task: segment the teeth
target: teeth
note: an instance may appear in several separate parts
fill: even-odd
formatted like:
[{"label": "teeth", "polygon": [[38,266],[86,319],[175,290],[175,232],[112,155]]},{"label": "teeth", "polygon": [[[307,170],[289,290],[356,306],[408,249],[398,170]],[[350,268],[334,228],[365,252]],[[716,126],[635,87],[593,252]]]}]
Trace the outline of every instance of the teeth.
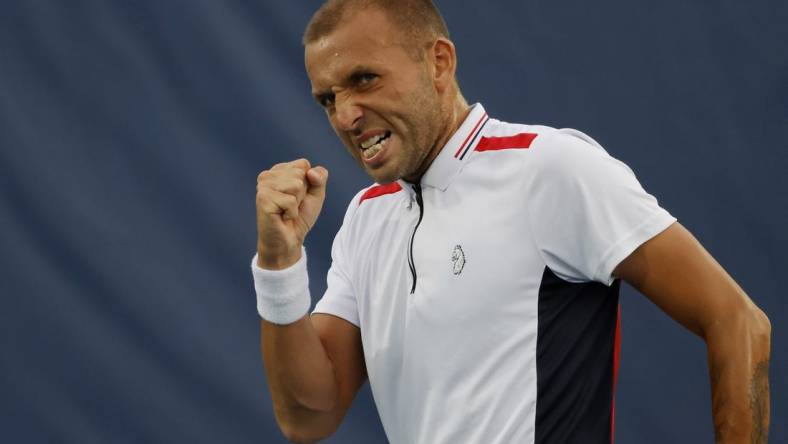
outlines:
[{"label": "teeth", "polygon": [[379,140],[385,136],[385,134],[381,134],[381,135],[374,136],[364,141],[361,145],[362,149],[367,149],[371,147],[373,145],[379,142]]},{"label": "teeth", "polygon": [[381,151],[389,139],[385,139],[375,144],[368,148],[365,148],[362,152],[362,154],[365,159],[369,159],[375,156],[379,152]]}]

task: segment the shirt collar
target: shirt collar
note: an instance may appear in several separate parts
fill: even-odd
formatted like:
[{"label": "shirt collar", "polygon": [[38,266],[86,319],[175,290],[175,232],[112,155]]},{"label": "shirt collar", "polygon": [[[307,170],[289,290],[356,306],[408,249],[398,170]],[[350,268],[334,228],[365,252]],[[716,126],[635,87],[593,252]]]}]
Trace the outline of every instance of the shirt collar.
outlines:
[{"label": "shirt collar", "polygon": [[[485,110],[481,104],[477,103],[472,106],[468,115],[460,126],[444,146],[421,179],[421,185],[435,188],[445,191],[455,177],[461,170],[464,163],[470,156],[470,152],[478,139],[479,135],[489,119]],[[400,184],[404,189],[409,189],[411,184],[401,179]]]}]

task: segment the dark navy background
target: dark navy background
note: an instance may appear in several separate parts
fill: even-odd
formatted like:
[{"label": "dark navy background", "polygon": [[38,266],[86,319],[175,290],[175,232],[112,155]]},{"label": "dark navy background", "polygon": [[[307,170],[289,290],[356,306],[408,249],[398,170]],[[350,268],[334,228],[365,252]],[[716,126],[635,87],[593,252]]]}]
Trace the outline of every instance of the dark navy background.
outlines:
[{"label": "dark navy background", "polygon": [[[254,195],[257,172],[275,163],[303,156],[331,170],[329,196],[319,223],[308,238],[313,298],[322,294],[330,244],[350,197],[369,181],[346,154],[310,97],[299,34],[319,2],[246,0],[80,1],[8,0],[0,8],[0,439],[9,443],[283,443],[273,417],[258,350],[258,320],[248,263],[255,249]],[[528,1],[453,2],[439,1],[458,47],[460,83],[469,102],[482,101],[491,115],[504,120],[577,128],[587,132],[634,169],[644,186],[693,233],[769,315],[773,325],[771,442],[787,442],[786,292],[788,203],[786,136],[788,129],[788,3],[781,1]],[[623,351],[617,399],[617,437],[619,443],[697,443],[713,441],[705,351],[702,341],[670,320],[642,296],[625,287],[623,297]],[[332,443],[385,442],[369,391],[365,388]]]}]

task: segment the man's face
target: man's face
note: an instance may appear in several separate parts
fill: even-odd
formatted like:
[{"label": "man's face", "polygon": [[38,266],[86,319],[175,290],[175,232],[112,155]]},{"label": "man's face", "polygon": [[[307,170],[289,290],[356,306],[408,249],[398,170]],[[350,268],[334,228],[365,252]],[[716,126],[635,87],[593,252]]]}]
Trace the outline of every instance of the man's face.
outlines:
[{"label": "man's face", "polygon": [[353,14],[333,32],[308,45],[305,52],[306,69],[312,85],[313,95],[324,108],[336,133],[352,155],[376,182],[386,183],[403,178],[414,182],[423,174],[440,134],[441,121],[440,102],[431,78],[431,70],[426,57],[421,61],[416,60],[403,48],[405,36],[390,24],[384,13],[374,9],[367,9]]}]

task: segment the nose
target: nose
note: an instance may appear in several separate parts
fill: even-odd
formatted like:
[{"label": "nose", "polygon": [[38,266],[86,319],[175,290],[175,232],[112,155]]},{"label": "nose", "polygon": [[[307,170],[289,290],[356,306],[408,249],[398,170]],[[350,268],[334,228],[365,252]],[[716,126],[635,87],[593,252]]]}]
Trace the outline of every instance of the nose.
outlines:
[{"label": "nose", "polygon": [[352,131],[357,129],[363,116],[362,108],[350,97],[338,94],[335,97],[335,117],[338,128],[344,131]]}]

